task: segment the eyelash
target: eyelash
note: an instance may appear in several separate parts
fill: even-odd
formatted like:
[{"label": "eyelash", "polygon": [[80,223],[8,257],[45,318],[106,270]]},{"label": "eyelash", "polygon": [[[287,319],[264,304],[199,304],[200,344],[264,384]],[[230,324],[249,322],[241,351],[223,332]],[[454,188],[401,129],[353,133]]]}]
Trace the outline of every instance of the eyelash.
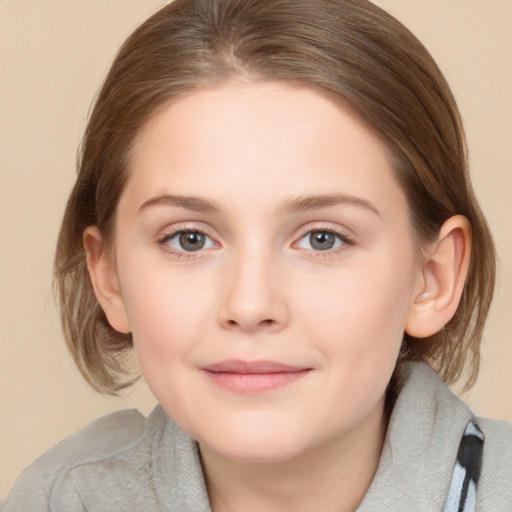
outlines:
[{"label": "eyelash", "polygon": [[[176,250],[169,246],[168,242],[179,235],[187,233],[196,233],[205,236],[214,243],[212,244],[219,245],[205,231],[199,228],[182,227],[178,227],[172,231],[166,233],[157,240],[158,245],[166,252],[181,260],[187,260],[198,257],[200,253],[204,252],[205,249],[201,248],[196,251]],[[304,249],[318,259],[329,257],[335,255],[344,250],[348,247],[354,245],[354,241],[344,233],[329,227],[323,227],[308,227],[303,229],[297,241],[292,245],[295,246],[307,236],[313,233],[324,233],[331,234],[341,241],[341,246],[333,249],[328,249],[323,251],[311,249]]]}]

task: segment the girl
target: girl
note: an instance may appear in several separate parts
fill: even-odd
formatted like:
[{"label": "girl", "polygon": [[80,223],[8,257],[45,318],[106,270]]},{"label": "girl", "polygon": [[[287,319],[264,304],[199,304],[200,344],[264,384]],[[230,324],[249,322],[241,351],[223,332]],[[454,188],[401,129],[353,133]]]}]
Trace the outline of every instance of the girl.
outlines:
[{"label": "girl", "polygon": [[21,476],[4,510],[107,511],[242,511],[511,510],[512,426],[475,417],[445,386],[462,378],[471,386],[477,376],[481,335],[493,291],[495,258],[491,237],[470,187],[460,118],[449,88],[426,50],[401,24],[365,0],[174,0],[137,29],[121,49],[100,92],[85,135],[78,176],[62,224],[55,265],[65,337],[83,376],[100,392],[114,393],[134,382],[123,364],[133,346],[144,377],[160,404],[146,419],[136,412],[119,412],[101,419],[48,452]]}]

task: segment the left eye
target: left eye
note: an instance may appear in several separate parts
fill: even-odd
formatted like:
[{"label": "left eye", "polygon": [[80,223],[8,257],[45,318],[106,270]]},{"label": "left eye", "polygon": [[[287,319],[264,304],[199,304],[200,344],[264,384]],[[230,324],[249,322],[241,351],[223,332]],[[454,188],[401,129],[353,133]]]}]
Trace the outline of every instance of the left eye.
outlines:
[{"label": "left eye", "polygon": [[199,231],[179,231],[172,235],[167,235],[162,242],[177,251],[192,252],[213,247],[215,244],[211,238]]},{"label": "left eye", "polygon": [[336,234],[331,231],[323,230],[317,230],[315,231],[310,231],[298,241],[298,247],[305,249],[317,251],[325,251],[338,248],[347,242],[341,236]]}]

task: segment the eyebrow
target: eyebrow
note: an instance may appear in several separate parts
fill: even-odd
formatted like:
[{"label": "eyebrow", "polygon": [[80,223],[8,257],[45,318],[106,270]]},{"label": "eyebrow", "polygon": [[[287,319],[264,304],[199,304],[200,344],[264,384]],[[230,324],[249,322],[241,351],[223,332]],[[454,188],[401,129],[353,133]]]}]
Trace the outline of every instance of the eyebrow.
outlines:
[{"label": "eyebrow", "polygon": [[[284,202],[280,212],[287,214],[319,209],[341,205],[350,205],[360,207],[368,210],[380,217],[381,215],[377,208],[368,200],[348,194],[329,194],[302,196],[293,197]],[[177,207],[203,213],[221,213],[221,208],[219,204],[211,200],[194,196],[185,196],[168,194],[164,194],[150,199],[144,202],[138,210],[141,211],[151,207],[160,206]]]},{"label": "eyebrow", "polygon": [[144,202],[138,210],[141,211],[150,207],[159,206],[166,206],[177,207],[204,213],[218,213],[222,210],[219,205],[213,201],[203,198],[192,196],[186,196],[165,194],[150,199]]},{"label": "eyebrow", "polygon": [[382,217],[378,209],[368,200],[348,194],[331,194],[304,196],[299,196],[286,201],[282,208],[282,213],[294,213],[304,211],[320,209],[340,205],[350,205],[360,207],[368,210],[380,217]]}]

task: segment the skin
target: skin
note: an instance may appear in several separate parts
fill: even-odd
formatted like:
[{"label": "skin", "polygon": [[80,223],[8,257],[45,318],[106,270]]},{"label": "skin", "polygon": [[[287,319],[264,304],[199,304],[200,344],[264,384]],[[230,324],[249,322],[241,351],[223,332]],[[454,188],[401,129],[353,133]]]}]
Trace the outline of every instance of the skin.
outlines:
[{"label": "skin", "polygon": [[[383,442],[383,410],[385,391],[395,365],[404,330],[435,330],[451,313],[436,302],[443,293],[452,310],[458,301],[458,279],[448,280],[441,269],[462,267],[445,263],[455,254],[465,262],[467,234],[462,219],[446,227],[427,264],[420,264],[415,257],[407,200],[393,175],[386,146],[352,115],[315,91],[283,84],[233,82],[220,87],[195,91],[164,108],[138,133],[129,181],[118,204],[114,261],[101,251],[101,233],[90,227],[84,238],[93,285],[112,325],[121,332],[132,332],[136,354],[146,381],[169,416],[199,443],[212,507],[216,511],[241,510],[354,510],[361,501],[375,472]],[[305,370],[297,380],[270,390],[243,392],[219,386],[204,369],[208,365],[232,359],[247,361],[271,360]],[[188,252],[179,242],[182,231],[205,233],[205,248]],[[311,245],[311,235],[334,235],[331,250]]]}]

